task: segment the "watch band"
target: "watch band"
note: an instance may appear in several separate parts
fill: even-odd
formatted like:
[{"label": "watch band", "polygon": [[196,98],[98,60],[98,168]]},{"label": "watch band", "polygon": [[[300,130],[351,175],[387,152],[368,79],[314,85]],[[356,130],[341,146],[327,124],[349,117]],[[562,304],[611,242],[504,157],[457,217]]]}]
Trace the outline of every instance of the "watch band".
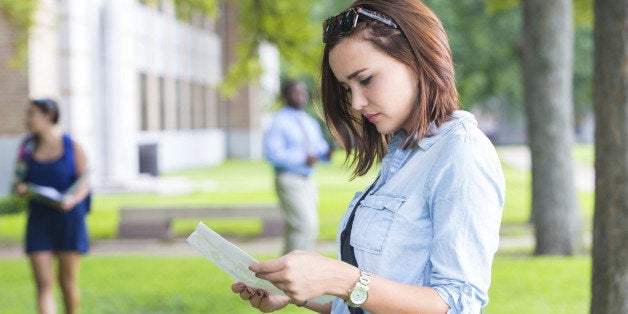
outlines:
[{"label": "watch band", "polygon": [[360,275],[359,279],[354,288],[352,288],[349,292],[347,300],[344,302],[348,305],[352,307],[358,307],[364,303],[368,297],[369,285],[371,281],[371,274],[363,269],[360,269]]}]

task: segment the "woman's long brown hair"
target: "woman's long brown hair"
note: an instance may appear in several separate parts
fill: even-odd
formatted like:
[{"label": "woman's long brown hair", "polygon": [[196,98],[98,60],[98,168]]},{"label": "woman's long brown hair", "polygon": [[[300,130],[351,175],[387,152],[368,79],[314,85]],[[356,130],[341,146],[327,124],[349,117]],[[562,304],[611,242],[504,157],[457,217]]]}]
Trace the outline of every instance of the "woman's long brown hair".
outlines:
[{"label": "woman's long brown hair", "polygon": [[321,70],[321,91],[323,111],[327,125],[334,137],[346,151],[346,162],[354,168],[353,178],[366,174],[375,162],[380,162],[387,150],[387,141],[391,135],[381,135],[372,123],[352,108],[344,88],[338,82],[329,65],[329,53],[342,39],[349,38],[369,42],[377,49],[410,67],[417,77],[418,99],[412,115],[412,128],[408,132],[403,148],[416,148],[421,139],[430,136],[430,123],[434,122],[437,127],[443,124],[458,107],[458,95],[452,58],[447,36],[441,22],[431,10],[417,0],[357,0],[350,6],[363,8],[387,15],[392,18],[399,28],[394,28],[377,21],[361,17],[356,27],[347,34],[329,36],[324,49]]}]

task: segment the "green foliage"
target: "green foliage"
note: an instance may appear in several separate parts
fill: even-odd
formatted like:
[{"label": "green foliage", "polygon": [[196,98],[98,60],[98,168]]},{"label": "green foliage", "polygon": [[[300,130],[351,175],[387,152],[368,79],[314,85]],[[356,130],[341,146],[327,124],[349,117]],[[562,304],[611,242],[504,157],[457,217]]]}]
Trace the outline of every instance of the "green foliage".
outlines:
[{"label": "green foliage", "polygon": [[26,65],[27,53],[27,43],[30,30],[34,23],[34,14],[37,8],[38,2],[37,0],[0,0],[0,12],[18,32],[18,35],[13,44],[14,45],[13,58],[9,60],[9,65],[13,67],[21,67]]},{"label": "green foliage", "polygon": [[573,6],[576,25],[583,26],[590,28],[592,27],[594,18],[593,1],[591,0],[573,0]]},{"label": "green foliage", "polygon": [[[425,0],[426,4],[432,8],[442,20],[449,36],[455,64],[459,92],[464,108],[479,105],[491,111],[498,111],[493,106],[505,103],[514,109],[521,106],[523,99],[520,64],[522,22],[520,0],[472,0],[459,2],[454,7],[446,0]],[[593,51],[592,36],[592,0],[574,0],[575,40],[573,95],[577,120],[589,113],[592,105],[592,55]]]},{"label": "green foliage", "polygon": [[518,6],[520,2],[520,0],[484,0],[484,1],[486,5],[486,12],[489,14],[494,14],[500,11],[513,9],[514,8]]},{"label": "green foliage", "polygon": [[[282,76],[297,77],[311,83],[318,75],[320,63],[321,41],[321,27],[324,17],[339,12],[352,2],[347,0],[339,1],[331,0],[317,1],[313,0],[291,1],[257,0],[175,0],[178,15],[188,19],[192,10],[197,10],[209,16],[214,17],[220,13],[219,8],[224,3],[232,5],[238,9],[238,19],[239,35],[238,42],[235,48],[236,60],[228,65],[228,71],[221,84],[219,90],[224,97],[232,97],[242,85],[248,82],[256,82],[263,70],[259,58],[259,48],[261,44],[266,43],[272,44],[278,49],[282,63]],[[157,0],[147,0],[153,2]]]},{"label": "green foliage", "polygon": [[[592,26],[593,20],[593,0],[573,0],[573,8],[575,21],[577,25]],[[482,0],[485,2],[488,14],[491,15],[504,10],[509,10],[518,6],[521,2],[521,0]]]},{"label": "green foliage", "polygon": [[573,99],[576,122],[583,118],[588,113],[592,112],[592,95],[593,51],[593,28],[589,25],[581,25],[575,27],[574,50],[573,79]]},{"label": "green foliage", "polygon": [[522,95],[519,55],[519,37],[521,25],[521,15],[519,7],[509,2],[505,2],[500,6],[486,4],[484,0],[476,0],[462,1],[452,6],[450,1],[440,0],[426,0],[425,2],[442,20],[448,35],[454,59],[458,88],[462,105],[467,108],[478,105],[487,108],[496,102],[491,100],[500,100],[510,105],[517,105],[521,103]]},{"label": "green foliage", "polygon": [[285,69],[289,76],[307,75],[313,77],[318,70],[319,53],[321,45],[318,27],[313,24],[313,12],[314,0],[298,1],[241,0],[230,1],[239,9],[239,40],[237,46],[237,61],[229,65],[229,71],[223,82],[221,90],[226,97],[232,96],[240,85],[245,82],[258,77],[262,70],[259,61],[259,46],[263,43],[269,43],[275,45],[286,64]]},{"label": "green foliage", "polygon": [[174,0],[175,5],[178,17],[185,20],[188,20],[192,18],[192,12],[199,12],[204,15],[211,18],[215,18],[218,12],[219,1],[195,0]]},{"label": "green foliage", "polygon": [[8,197],[0,198],[0,215],[12,214],[19,213],[26,210],[27,205],[25,199],[20,197],[14,196],[10,196]]}]

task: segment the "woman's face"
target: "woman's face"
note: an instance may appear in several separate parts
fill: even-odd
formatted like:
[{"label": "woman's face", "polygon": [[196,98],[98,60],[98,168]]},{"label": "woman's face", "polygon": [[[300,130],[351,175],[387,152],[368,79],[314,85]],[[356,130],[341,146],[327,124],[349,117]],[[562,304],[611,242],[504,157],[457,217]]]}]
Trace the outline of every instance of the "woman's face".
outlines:
[{"label": "woman's face", "polygon": [[405,64],[374,48],[369,42],[350,38],[344,38],[329,52],[329,60],[330,66],[336,78],[347,91],[352,108],[359,112],[375,125],[378,131],[383,134],[390,134],[402,128],[408,131],[411,124],[411,114],[418,99],[418,80],[412,69]]},{"label": "woman's face", "polygon": [[44,131],[54,125],[49,114],[45,114],[44,112],[34,105],[30,105],[27,111],[26,124],[27,129],[31,132],[35,133],[39,133]]}]

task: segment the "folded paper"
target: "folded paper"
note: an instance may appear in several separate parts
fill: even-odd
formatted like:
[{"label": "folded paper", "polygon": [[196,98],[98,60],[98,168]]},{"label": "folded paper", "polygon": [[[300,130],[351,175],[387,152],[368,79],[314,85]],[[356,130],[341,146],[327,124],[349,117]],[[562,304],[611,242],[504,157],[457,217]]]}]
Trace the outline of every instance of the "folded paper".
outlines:
[{"label": "folded paper", "polygon": [[[219,235],[201,222],[200,221],[194,232],[187,238],[187,242],[193,246],[198,251],[236,281],[245,283],[247,285],[256,289],[261,289],[273,294],[281,295],[285,295],[282,291],[266,280],[257,278],[254,273],[247,268],[258,261],[236,246]],[[334,296],[324,295],[312,301],[320,303],[326,303],[332,300]]]}]

